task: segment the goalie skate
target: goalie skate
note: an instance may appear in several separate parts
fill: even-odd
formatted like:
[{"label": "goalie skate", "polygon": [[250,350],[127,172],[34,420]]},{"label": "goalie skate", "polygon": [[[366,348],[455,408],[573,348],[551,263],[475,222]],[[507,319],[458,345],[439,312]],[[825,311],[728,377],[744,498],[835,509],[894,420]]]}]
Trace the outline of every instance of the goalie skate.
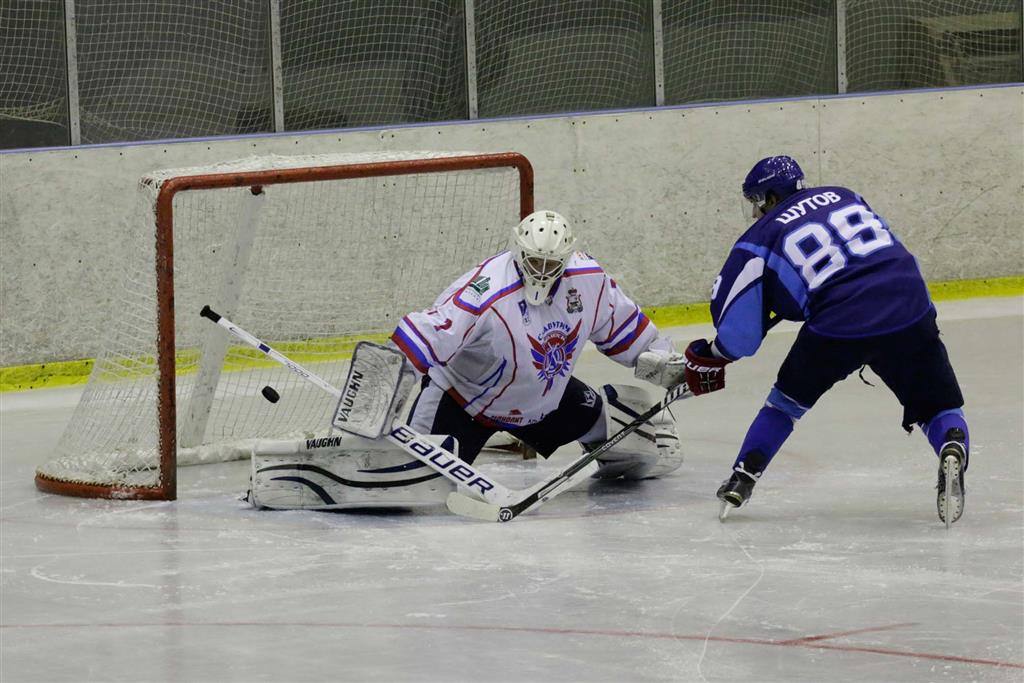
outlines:
[{"label": "goalie skate", "polygon": [[952,429],[946,434],[947,441],[940,450],[940,467],[938,472],[937,493],[937,509],[940,520],[944,522],[947,529],[962,516],[964,505],[964,464],[966,460],[966,451],[963,441],[963,433],[958,429]]}]

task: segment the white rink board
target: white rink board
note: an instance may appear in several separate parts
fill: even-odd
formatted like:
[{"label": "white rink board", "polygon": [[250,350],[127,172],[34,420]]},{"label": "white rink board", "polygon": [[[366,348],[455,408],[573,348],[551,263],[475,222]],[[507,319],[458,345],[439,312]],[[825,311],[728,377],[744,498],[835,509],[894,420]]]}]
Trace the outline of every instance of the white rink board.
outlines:
[{"label": "white rink board", "polygon": [[[1000,97],[1000,91],[979,90],[960,93],[935,92],[926,97],[896,96],[834,99],[821,102],[821,179],[844,178],[843,183],[864,194],[871,206],[886,218],[897,235],[917,256],[929,280],[952,280],[1024,273],[1024,103],[1018,101],[1015,107],[990,107],[992,97]],[[868,121],[884,120],[886,125],[872,126],[872,136],[863,136],[850,122],[859,118]],[[914,165],[908,170],[908,154]]]},{"label": "white rink board", "polygon": [[[43,494],[32,488],[32,475],[70,416],[79,388],[4,394],[0,403],[0,559],[1,680],[16,681],[600,681],[862,682],[1021,681],[1024,661],[1024,299],[1012,298],[940,304],[940,326],[966,396],[972,441],[966,512],[948,533],[935,515],[935,460],[921,434],[904,435],[897,403],[869,372],[874,389],[852,377],[838,385],[805,417],[761,481],[750,503],[719,524],[714,495],[794,336],[794,325],[776,327],[758,357],[730,365],[726,391],[680,402],[674,407],[687,459],[681,469],[661,481],[598,484],[566,494],[506,525],[453,518],[441,507],[414,514],[343,514],[255,511],[237,499],[246,487],[247,464],[239,462],[180,469],[180,501],[163,503],[81,500]],[[553,465],[505,459],[480,464],[510,486],[532,482]],[[629,372],[586,347],[578,371],[587,382],[628,381]],[[706,325],[671,330],[679,344],[709,331]],[[568,447],[554,456],[561,463],[575,454]]]},{"label": "white rink board", "polygon": [[676,108],[626,113],[477,122],[223,140],[0,154],[0,271],[0,307],[4,312],[4,333],[0,338],[0,366],[94,357],[110,291],[114,291],[137,180],[153,169],[207,164],[257,154],[305,154],[399,150],[520,151],[532,160],[537,174],[537,207],[558,209],[575,223],[583,243],[643,306],[707,301],[711,282],[730,245],[746,226],[738,187],[753,161],[770,154],[790,153],[801,162],[813,183],[846,184],[863,193],[916,252],[927,279],[934,281],[1024,273],[1024,253],[1019,216],[1024,200],[1024,93],[1019,85],[1002,87]]}]

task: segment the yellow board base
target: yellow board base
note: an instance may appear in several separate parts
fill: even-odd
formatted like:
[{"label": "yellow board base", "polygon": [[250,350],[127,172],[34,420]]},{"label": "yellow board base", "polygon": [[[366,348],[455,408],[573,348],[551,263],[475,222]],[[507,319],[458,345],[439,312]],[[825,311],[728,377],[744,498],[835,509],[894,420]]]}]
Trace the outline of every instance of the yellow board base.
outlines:
[{"label": "yellow board base", "polygon": [[[12,391],[79,384],[87,381],[94,363],[92,359],[24,365],[0,368],[0,393]],[[936,301],[990,297],[1024,296],[1024,276],[928,283],[932,298]],[[658,327],[665,328],[712,322],[708,302],[645,307],[644,311]],[[300,349],[289,348],[288,353],[302,354]],[[289,344],[292,348],[298,344]]]}]

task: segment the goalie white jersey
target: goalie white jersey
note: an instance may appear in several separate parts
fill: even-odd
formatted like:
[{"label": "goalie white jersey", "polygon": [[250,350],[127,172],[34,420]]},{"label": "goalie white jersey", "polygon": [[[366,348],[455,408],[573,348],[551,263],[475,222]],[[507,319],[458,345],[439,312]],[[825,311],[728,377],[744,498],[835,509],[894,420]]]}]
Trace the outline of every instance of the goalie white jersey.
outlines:
[{"label": "goalie white jersey", "polygon": [[438,299],[432,308],[404,316],[391,338],[415,366],[479,421],[502,429],[534,424],[556,409],[584,345],[589,338],[602,353],[624,366],[633,367],[639,354],[648,349],[658,337],[657,328],[590,256],[578,251],[570,256],[564,273],[545,305],[530,306],[523,297],[523,284],[511,252],[501,252],[460,277]]}]

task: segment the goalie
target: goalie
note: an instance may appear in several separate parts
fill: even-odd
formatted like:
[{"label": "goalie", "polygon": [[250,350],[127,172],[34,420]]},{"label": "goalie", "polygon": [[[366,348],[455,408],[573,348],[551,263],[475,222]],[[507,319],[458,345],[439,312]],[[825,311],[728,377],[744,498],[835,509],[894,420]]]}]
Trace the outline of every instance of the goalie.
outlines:
[{"label": "goalie", "polygon": [[[569,222],[553,211],[531,213],[513,229],[510,249],[489,258],[453,282],[427,310],[407,314],[390,338],[420,374],[420,389],[409,412],[408,425],[418,433],[440,435],[446,449],[471,465],[492,435],[506,431],[545,457],[574,440],[587,450],[594,449],[658,400],[641,386],[606,385],[596,390],[571,374],[587,339],[613,361],[635,369],[636,376],[667,389],[688,378],[684,359],[592,257],[575,250],[575,238]],[[353,450],[336,443],[333,460],[317,460],[322,471],[330,461],[334,479],[322,483],[321,507],[350,507],[380,504],[406,505],[441,502],[454,486],[395,447],[345,435]],[[666,410],[597,459],[597,477],[641,479],[662,476],[681,467],[682,455],[672,417]],[[261,493],[258,468],[286,467],[300,453],[313,458],[315,449],[295,442],[261,444],[254,457],[253,502],[271,507],[316,507],[318,493],[303,490],[304,503],[289,505],[290,497]],[[340,501],[329,489],[340,478],[346,488]],[[338,453],[355,453],[355,458],[337,458]]]},{"label": "goalie", "polygon": [[[526,217],[513,229],[510,250],[491,257],[452,283],[430,309],[404,316],[391,339],[424,377],[409,418],[410,427],[424,433],[451,434],[458,440],[461,458],[471,463],[495,431],[507,431],[547,458],[560,446],[577,441],[585,447],[596,446],[655,401],[642,388],[605,386],[599,392],[571,374],[588,339],[607,357],[632,368],[644,352],[651,351],[640,371],[646,379],[669,386],[681,379],[679,360],[668,338],[659,337],[656,327],[590,256],[576,250],[572,227],[559,213],[540,210]],[[680,467],[681,457],[671,417],[663,413],[650,428],[599,461],[603,474],[641,478],[663,475]]]}]

